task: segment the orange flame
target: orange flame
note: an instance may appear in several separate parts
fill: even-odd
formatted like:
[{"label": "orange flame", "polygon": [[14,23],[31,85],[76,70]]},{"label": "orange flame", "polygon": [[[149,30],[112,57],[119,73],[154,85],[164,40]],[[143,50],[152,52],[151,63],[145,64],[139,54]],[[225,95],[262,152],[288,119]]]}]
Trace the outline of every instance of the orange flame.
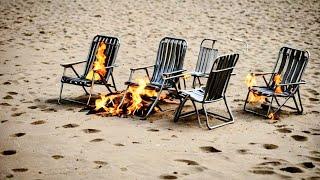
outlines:
[{"label": "orange flame", "polygon": [[256,85],[256,78],[255,74],[251,73],[247,75],[245,81],[246,85],[250,88],[251,88]]},{"label": "orange flame", "polygon": [[[157,90],[147,89],[146,87],[149,82],[150,81],[147,78],[143,79],[137,79],[138,86],[134,85],[129,86],[127,92],[123,92],[118,94],[112,94],[107,96],[103,95],[99,96],[101,97],[95,101],[95,110],[97,111],[103,108],[104,112],[104,113],[112,115],[120,115],[126,113],[124,114],[131,115],[135,115],[136,111],[140,110],[146,104],[143,99],[143,96],[150,97],[154,97],[158,95],[159,94],[155,91]],[[165,98],[167,94],[161,94],[159,99]],[[123,103],[120,108],[120,100],[122,100],[123,98]],[[156,112],[160,109],[156,108],[154,109]]]},{"label": "orange flame", "polygon": [[273,79],[275,83],[276,86],[275,93],[282,93],[283,92],[281,88],[281,86],[277,86],[280,84],[282,80],[281,75],[280,74],[276,74]]},{"label": "orange flame", "polygon": [[100,42],[97,52],[96,57],[96,59],[93,65],[93,69],[89,71],[89,72],[86,77],[86,79],[90,80],[94,79],[92,80],[98,81],[96,80],[101,80],[101,76],[105,76],[106,72],[105,65],[106,54],[105,56],[104,52],[106,48],[106,44],[104,42]]},{"label": "orange flame", "polygon": [[[251,103],[262,103],[264,102],[266,97],[265,96],[261,96],[250,91],[249,93],[248,102]],[[246,76],[245,82],[249,89],[250,89],[257,84],[256,82],[256,78],[255,74],[251,73]]]}]

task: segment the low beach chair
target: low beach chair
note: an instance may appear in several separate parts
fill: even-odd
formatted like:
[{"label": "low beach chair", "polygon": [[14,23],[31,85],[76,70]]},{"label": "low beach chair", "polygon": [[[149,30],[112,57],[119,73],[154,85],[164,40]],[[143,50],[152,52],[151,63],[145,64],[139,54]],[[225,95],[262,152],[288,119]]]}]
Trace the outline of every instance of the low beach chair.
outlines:
[{"label": "low beach chair", "polygon": [[[196,84],[196,80],[198,81],[198,85],[200,86],[204,84],[201,83],[201,78],[209,75],[210,72],[209,72],[213,62],[216,58],[218,54],[218,49],[214,49],[214,45],[216,41],[217,40],[209,39],[203,39],[201,43],[197,61],[195,70],[192,73],[191,71],[191,75],[193,78],[192,87],[195,88]],[[210,47],[207,47],[205,44],[207,43],[210,42]]]},{"label": "low beach chair", "polygon": [[[296,110],[298,114],[303,114],[303,108],[300,96],[300,91],[299,89],[301,84],[305,84],[305,81],[301,80],[303,73],[308,62],[309,56],[309,52],[288,47],[282,47],[279,52],[278,59],[276,63],[272,72],[268,73],[253,73],[253,75],[258,76],[262,76],[266,86],[257,86],[249,87],[248,92],[244,106],[244,110],[255,114],[260,115],[267,117],[271,114],[270,113],[276,114],[284,106]],[[260,96],[264,96],[268,100],[263,104],[267,106],[267,112],[265,113],[260,112],[254,109],[250,109],[247,107],[249,95],[251,93]],[[295,107],[285,105],[291,97],[294,100]],[[270,79],[271,80],[267,81],[265,75],[271,75]],[[284,98],[284,102],[282,103],[279,102],[278,98]],[[272,104],[275,99],[277,107],[273,107]],[[278,85],[275,81],[276,76],[278,76]],[[271,98],[270,102],[267,98]],[[276,108],[273,112],[270,111]],[[300,103],[298,105],[297,99]]]},{"label": "low beach chair", "polygon": [[[71,99],[62,98],[62,94],[63,88],[65,83],[73,85],[81,86],[86,94],[89,95],[89,93],[85,87],[89,87],[93,88],[93,84],[101,85],[105,86],[109,92],[113,91],[109,88],[113,88],[117,92],[116,86],[113,75],[113,69],[115,66],[115,62],[120,43],[119,39],[114,37],[98,35],[93,38],[88,56],[86,61],[74,62],[76,63],[60,64],[64,69],[63,74],[61,78],[61,84],[60,93],[58,101],[59,105],[63,99],[64,100],[88,105],[90,100],[92,88],[89,97],[87,102],[84,102]],[[80,77],[79,73],[75,70],[74,66],[82,63],[86,63],[84,72]],[[66,75],[66,69],[70,69],[74,72],[74,76],[72,77]],[[99,65],[102,69],[94,69],[94,64]],[[110,76],[112,82],[108,83]]]},{"label": "low beach chair", "polygon": [[[231,111],[227,103],[225,94],[227,89],[230,78],[233,70],[239,58],[239,54],[232,54],[219,57],[215,60],[213,64],[205,87],[198,88],[189,90],[183,90],[179,91],[180,99],[180,106],[176,109],[174,117],[174,122],[178,122],[178,119],[196,114],[200,127],[202,127],[201,119],[200,118],[200,114],[205,115],[206,119],[206,124],[208,129],[212,129],[220,127],[235,122]],[[205,105],[216,102],[222,100],[224,100],[228,113],[229,117],[222,116],[212,112],[208,112]],[[187,100],[191,100],[192,103],[195,110],[194,111],[186,112],[182,113],[182,110]],[[224,122],[220,124],[216,125],[211,125],[208,116],[212,116]],[[202,107],[199,111],[197,108],[196,103],[201,103]],[[180,76],[172,76],[171,79],[179,77]]]},{"label": "low beach chair", "polygon": [[[179,78],[169,82],[163,79],[166,77],[183,73],[185,71],[183,68],[184,58],[186,53],[187,47],[187,42],[182,39],[173,38],[169,37],[164,37],[160,42],[158,50],[155,64],[150,66],[135,68],[130,68],[131,71],[129,79],[125,84],[129,86],[133,84],[132,80],[133,76],[136,71],[141,70],[145,71],[148,77],[150,82],[146,88],[156,89],[157,93],[157,97],[153,99],[153,101],[148,108],[147,113],[140,119],[146,119],[157,105],[158,101],[159,101],[160,95],[163,90],[167,90],[170,88],[175,88],[177,84],[180,88]],[[150,78],[148,68],[153,68],[153,73]]]}]

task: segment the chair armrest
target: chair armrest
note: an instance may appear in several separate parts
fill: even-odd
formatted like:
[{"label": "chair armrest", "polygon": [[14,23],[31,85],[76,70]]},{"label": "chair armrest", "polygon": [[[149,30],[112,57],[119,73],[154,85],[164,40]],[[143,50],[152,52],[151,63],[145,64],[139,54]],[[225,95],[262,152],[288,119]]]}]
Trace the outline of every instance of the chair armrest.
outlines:
[{"label": "chair armrest", "polygon": [[163,73],[163,76],[167,77],[168,76],[169,76],[181,73],[187,71],[183,69],[183,70],[174,71],[169,73]]},{"label": "chair armrest", "polygon": [[302,80],[303,81],[291,83],[279,84],[276,86],[282,86],[295,85],[306,84],[306,82]]},{"label": "chair armrest", "polygon": [[152,65],[143,67],[135,68],[130,68],[131,71],[139,70],[144,69],[150,68],[155,66],[156,65]]},{"label": "chair armrest", "polygon": [[60,64],[62,67],[66,68],[70,67],[74,65],[80,64],[85,62],[87,61],[79,61],[77,62],[65,64]]},{"label": "chair armrest", "polygon": [[167,80],[176,78],[185,77],[183,76],[188,76],[191,74],[189,73],[185,73],[176,75],[172,76],[162,78],[165,80]]},{"label": "chair armrest", "polygon": [[272,74],[276,74],[273,72],[252,72],[252,74],[254,74],[256,76],[262,76]]}]

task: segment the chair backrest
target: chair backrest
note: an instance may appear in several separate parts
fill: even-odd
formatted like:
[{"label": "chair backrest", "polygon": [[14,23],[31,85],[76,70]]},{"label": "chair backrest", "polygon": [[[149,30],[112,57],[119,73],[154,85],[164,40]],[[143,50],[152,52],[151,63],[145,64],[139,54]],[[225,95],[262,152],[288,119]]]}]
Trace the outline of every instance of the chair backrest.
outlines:
[{"label": "chair backrest", "polygon": [[[218,54],[218,49],[214,49],[213,47],[216,41],[217,40],[208,39],[204,39],[201,43],[199,53],[197,62],[195,70],[195,72],[204,73],[210,73],[210,69],[212,66],[213,62],[216,58]],[[207,47],[203,44],[206,42],[211,42],[211,47]]]},{"label": "chair backrest", "polygon": [[[97,35],[93,38],[87,59],[87,64],[86,62],[85,70],[83,74],[83,77],[87,77],[86,76],[92,68],[93,64],[93,63],[96,59],[96,55],[100,42],[104,42],[106,44],[106,48],[104,52],[105,56],[106,55],[105,63],[105,67],[114,65],[118,51],[120,45],[120,41],[118,38],[109,36]],[[105,79],[108,79],[110,75],[111,71],[107,71],[106,76],[105,74]]]},{"label": "chair backrest", "polygon": [[[279,52],[279,54],[277,62],[273,70],[273,74],[270,79],[269,84],[270,88],[275,86],[274,77],[277,73],[280,75],[282,80],[281,83],[282,84],[299,82],[301,79],[303,73],[308,62],[309,56],[309,52],[288,47],[282,47]],[[286,92],[290,92],[294,86],[284,86],[283,85],[282,90]]]},{"label": "chair backrest", "polygon": [[150,83],[153,84],[162,84],[164,80],[163,79],[163,73],[169,73],[175,71],[182,70],[183,68],[183,63],[187,48],[187,43],[185,40],[181,39],[166,37],[160,41],[159,48],[157,54],[155,65],[152,77]]},{"label": "chair backrest", "polygon": [[206,84],[204,97],[203,101],[211,101],[224,97],[229,81],[232,72],[239,58],[239,54],[230,54],[232,55],[227,55],[219,57],[214,61],[212,68],[210,72],[209,77]]}]

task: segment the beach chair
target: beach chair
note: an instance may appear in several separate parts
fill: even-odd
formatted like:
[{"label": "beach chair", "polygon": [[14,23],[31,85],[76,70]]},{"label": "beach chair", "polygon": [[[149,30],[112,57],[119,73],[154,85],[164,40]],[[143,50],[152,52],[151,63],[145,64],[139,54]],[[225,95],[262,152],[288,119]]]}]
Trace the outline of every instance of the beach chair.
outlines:
[{"label": "beach chair", "polygon": [[[204,84],[201,83],[201,78],[206,77],[208,77],[210,69],[212,66],[213,61],[215,60],[218,54],[218,49],[214,49],[214,45],[216,41],[217,40],[209,39],[203,39],[201,43],[197,61],[195,70],[192,73],[191,71],[191,75],[193,78],[192,87],[195,88],[196,84],[196,80],[198,81],[198,85],[200,86]],[[206,44],[207,43],[210,42],[211,47],[206,47],[205,43]]]},{"label": "beach chair", "polygon": [[[130,68],[131,71],[129,79],[125,84],[129,86],[133,84],[132,79],[135,72],[139,70],[145,71],[150,81],[146,88],[156,89],[157,93],[157,97],[153,99],[153,100],[149,107],[147,113],[140,119],[146,119],[157,105],[158,101],[159,101],[160,95],[163,90],[173,89],[181,86],[179,82],[179,78],[169,82],[163,78],[166,77],[183,73],[185,71],[183,68],[184,58],[186,53],[187,47],[187,43],[184,39],[180,39],[168,37],[164,37],[160,42],[155,63],[154,65],[144,67],[134,68]],[[153,73],[150,78],[148,68],[153,68]]]},{"label": "beach chair", "polygon": [[[278,59],[276,63],[272,72],[268,73],[252,73],[256,76],[262,76],[266,86],[257,86],[249,87],[248,92],[244,106],[244,110],[255,114],[260,115],[267,117],[272,113],[275,114],[284,106],[292,109],[297,111],[298,115],[303,113],[303,108],[300,95],[300,91],[299,89],[301,84],[305,84],[305,81],[301,80],[303,73],[308,62],[309,56],[309,52],[288,47],[282,47],[279,52]],[[266,101],[263,105],[267,107],[266,113],[261,112],[261,110],[255,109],[250,109],[247,107],[249,95],[251,93],[260,96],[266,97]],[[295,107],[285,105],[292,97]],[[271,75],[270,79],[271,80],[267,81],[265,75]],[[280,103],[278,98],[284,98],[284,102]],[[273,107],[273,101],[275,101],[278,107]],[[278,76],[278,84],[275,80],[276,76]],[[271,101],[267,100],[271,97]],[[299,102],[298,104],[297,99]],[[273,110],[273,112],[270,111]]]},{"label": "beach chair", "polygon": [[[64,69],[63,74],[61,78],[61,84],[60,93],[58,101],[59,105],[63,99],[64,100],[82,104],[88,105],[90,100],[92,89],[94,84],[101,85],[105,86],[109,92],[112,92],[111,87],[117,92],[116,86],[113,75],[113,69],[115,66],[115,62],[120,43],[119,38],[114,37],[98,35],[93,38],[88,56],[86,61],[81,61],[72,63],[64,64],[60,64]],[[62,98],[62,93],[64,84],[69,84],[79,86],[81,86],[85,93],[89,95],[88,90],[84,87],[91,87],[90,95],[87,101],[88,102],[84,102],[71,99]],[[84,71],[82,75],[77,72],[74,67],[76,65],[82,64],[86,63]],[[75,75],[71,77],[66,75],[66,70],[71,69],[74,74]],[[108,82],[111,76],[111,83]],[[100,65],[100,69],[96,68]]]},{"label": "beach chair", "polygon": [[[213,64],[205,87],[202,87],[189,90],[179,90],[180,102],[180,106],[176,109],[174,117],[174,122],[176,122],[181,118],[189,116],[196,114],[200,127],[202,127],[201,119],[200,118],[200,114],[205,115],[206,119],[206,125],[208,129],[212,129],[220,127],[235,122],[231,111],[227,103],[225,94],[227,89],[231,74],[239,58],[239,54],[232,54],[219,57],[215,60]],[[222,116],[212,112],[207,111],[205,105],[216,102],[223,100],[226,106],[228,113],[229,117]],[[191,100],[193,106],[195,110],[194,111],[184,112],[182,114],[182,110],[187,100]],[[217,125],[210,124],[208,116],[212,116],[224,122]],[[196,103],[201,103],[201,109],[197,109]],[[172,76],[171,79],[179,76]]]}]

